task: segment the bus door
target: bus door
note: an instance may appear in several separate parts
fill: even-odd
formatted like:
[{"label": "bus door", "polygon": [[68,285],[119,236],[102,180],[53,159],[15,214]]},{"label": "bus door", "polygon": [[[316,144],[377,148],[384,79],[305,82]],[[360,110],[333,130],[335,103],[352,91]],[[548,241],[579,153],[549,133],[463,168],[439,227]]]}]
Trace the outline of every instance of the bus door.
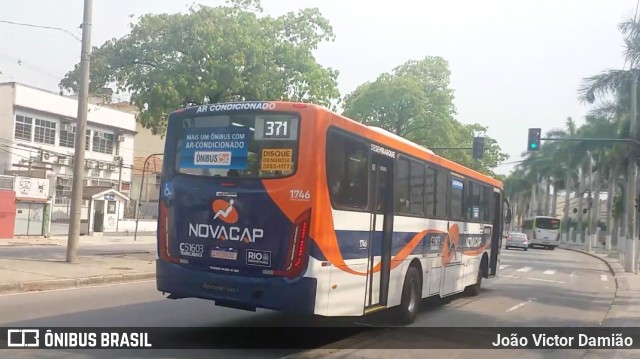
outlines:
[{"label": "bus door", "polygon": [[393,179],[394,159],[372,152],[370,179],[372,202],[373,202],[368,243],[367,284],[365,297],[365,312],[386,307],[389,286],[392,240],[393,232]]},{"label": "bus door", "polygon": [[499,263],[499,255],[502,245],[502,240],[504,221],[502,203],[502,195],[498,192],[493,192],[493,220],[492,227],[485,227],[485,230],[489,229],[489,233],[484,234],[490,236],[490,257],[488,271],[488,277],[491,278],[496,276]]}]

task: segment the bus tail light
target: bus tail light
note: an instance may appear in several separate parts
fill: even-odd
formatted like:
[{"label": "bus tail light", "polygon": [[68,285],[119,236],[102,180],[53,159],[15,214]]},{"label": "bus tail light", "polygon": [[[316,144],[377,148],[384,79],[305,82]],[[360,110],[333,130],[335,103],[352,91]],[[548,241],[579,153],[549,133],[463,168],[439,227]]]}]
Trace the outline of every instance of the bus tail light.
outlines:
[{"label": "bus tail light", "polygon": [[158,230],[158,235],[160,258],[163,260],[171,262],[178,262],[178,260],[170,256],[169,249],[169,209],[167,203],[161,201],[159,207]]},{"label": "bus tail light", "polygon": [[288,255],[287,268],[283,271],[274,271],[275,274],[284,276],[288,278],[293,278],[299,275],[306,266],[308,260],[309,234],[311,215],[311,210],[309,209],[299,216],[294,223],[294,229],[290,241],[289,249],[287,253]]}]

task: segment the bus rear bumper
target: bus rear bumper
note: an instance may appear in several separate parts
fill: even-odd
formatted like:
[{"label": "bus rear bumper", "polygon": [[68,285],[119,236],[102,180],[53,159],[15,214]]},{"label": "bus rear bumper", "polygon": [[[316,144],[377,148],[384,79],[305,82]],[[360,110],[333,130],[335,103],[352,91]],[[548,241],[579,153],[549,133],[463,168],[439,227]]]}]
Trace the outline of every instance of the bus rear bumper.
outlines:
[{"label": "bus rear bumper", "polygon": [[171,298],[198,298],[216,301],[216,305],[240,309],[251,310],[262,308],[290,313],[303,314],[314,314],[317,283],[315,278],[309,278],[303,277],[292,280],[276,277],[268,278],[221,274],[191,269],[183,266],[157,259],[156,264],[156,275],[157,289],[162,292],[169,293]]}]

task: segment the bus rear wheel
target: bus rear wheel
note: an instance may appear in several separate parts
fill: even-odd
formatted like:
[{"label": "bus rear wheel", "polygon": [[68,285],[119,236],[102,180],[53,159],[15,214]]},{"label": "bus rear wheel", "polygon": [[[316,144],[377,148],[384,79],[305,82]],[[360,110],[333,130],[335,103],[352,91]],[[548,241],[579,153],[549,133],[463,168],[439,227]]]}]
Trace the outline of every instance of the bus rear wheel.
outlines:
[{"label": "bus rear wheel", "polygon": [[402,296],[400,307],[400,320],[402,324],[410,324],[414,322],[418,314],[420,301],[421,301],[422,285],[418,271],[414,266],[410,266],[407,271],[403,287]]}]

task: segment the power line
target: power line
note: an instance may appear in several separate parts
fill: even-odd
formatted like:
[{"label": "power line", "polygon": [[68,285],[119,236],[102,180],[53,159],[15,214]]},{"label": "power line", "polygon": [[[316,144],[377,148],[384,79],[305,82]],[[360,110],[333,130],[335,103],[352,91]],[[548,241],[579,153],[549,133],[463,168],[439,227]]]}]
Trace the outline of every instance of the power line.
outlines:
[{"label": "power line", "polygon": [[495,166],[500,166],[509,164],[520,163],[524,161],[525,160],[515,160],[517,161],[512,161],[499,163]]},{"label": "power line", "polygon": [[60,80],[61,76],[57,75],[54,74],[35,66],[28,63],[27,63],[21,59],[10,56],[4,53],[0,52],[0,57],[3,57],[15,62],[18,66],[27,68],[38,73],[49,77],[53,79]]},{"label": "power line", "polygon": [[4,20],[0,20],[0,23],[5,23],[15,25],[30,27],[37,28],[56,30],[64,32],[74,37],[76,40],[81,41],[81,39],[77,36],[71,32],[65,29],[57,27],[53,27],[40,25],[36,25],[32,24],[15,22],[11,21]]}]

